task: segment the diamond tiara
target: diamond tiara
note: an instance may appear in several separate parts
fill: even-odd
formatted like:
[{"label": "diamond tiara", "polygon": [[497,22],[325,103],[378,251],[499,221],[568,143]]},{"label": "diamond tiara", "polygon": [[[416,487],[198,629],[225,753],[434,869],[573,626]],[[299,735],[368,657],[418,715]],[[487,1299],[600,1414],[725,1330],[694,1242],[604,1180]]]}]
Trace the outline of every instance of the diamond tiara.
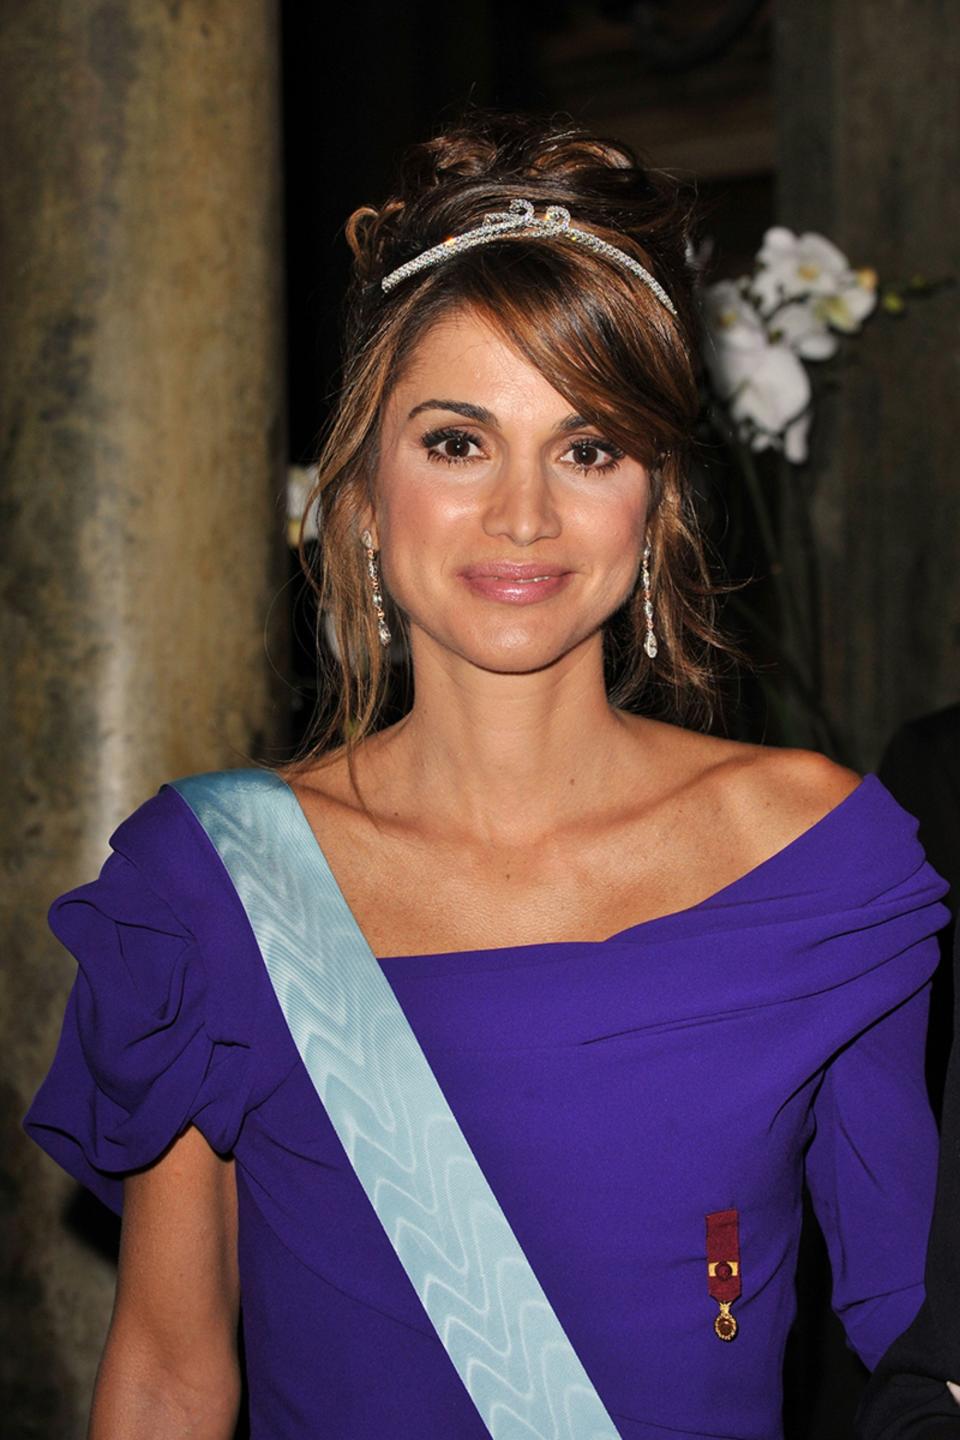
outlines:
[{"label": "diamond tiara", "polygon": [[559,235],[614,260],[638,276],[670,313],[676,316],[677,312],[668,294],[650,272],[630,255],[592,233],[572,226],[570,212],[561,205],[547,205],[544,217],[536,218],[532,201],[516,198],[511,200],[507,211],[485,213],[478,227],[456,236],[451,236],[403,264],[382,278],[381,287],[385,293],[414,273],[453,257],[457,253],[505,236],[518,234],[531,235]]}]

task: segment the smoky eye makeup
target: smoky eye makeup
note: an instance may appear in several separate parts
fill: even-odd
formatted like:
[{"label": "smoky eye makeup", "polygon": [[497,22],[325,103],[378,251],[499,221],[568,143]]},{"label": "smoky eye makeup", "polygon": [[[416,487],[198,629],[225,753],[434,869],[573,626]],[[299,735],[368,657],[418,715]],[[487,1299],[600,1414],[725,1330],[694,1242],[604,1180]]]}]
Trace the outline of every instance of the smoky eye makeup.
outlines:
[{"label": "smoky eye makeup", "polygon": [[[468,464],[483,457],[468,453],[471,446],[482,451],[484,442],[477,435],[461,426],[448,425],[434,428],[423,433],[419,442],[430,461],[448,465]],[[581,462],[562,462],[579,473],[586,475],[609,472],[617,468],[625,455],[623,449],[610,440],[600,436],[583,436],[564,441],[564,455],[572,450],[581,456]],[[603,464],[583,463],[584,452],[607,456]],[[454,454],[443,448],[452,443],[464,453]]]}]

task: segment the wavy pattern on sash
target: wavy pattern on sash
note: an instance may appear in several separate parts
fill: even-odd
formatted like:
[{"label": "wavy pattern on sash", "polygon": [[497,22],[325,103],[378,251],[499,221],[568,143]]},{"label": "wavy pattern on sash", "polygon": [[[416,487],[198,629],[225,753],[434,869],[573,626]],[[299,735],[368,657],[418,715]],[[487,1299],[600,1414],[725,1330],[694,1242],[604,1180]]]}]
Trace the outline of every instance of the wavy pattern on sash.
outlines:
[{"label": "wavy pattern on sash", "polygon": [[297,1049],[350,1161],[417,1294],[490,1434],[499,1440],[618,1440],[618,1433],[555,1314],[461,1130],[392,989],[348,907],[292,789],[270,771],[238,770],[186,777],[171,784],[194,812],[219,854],[244,907]]}]

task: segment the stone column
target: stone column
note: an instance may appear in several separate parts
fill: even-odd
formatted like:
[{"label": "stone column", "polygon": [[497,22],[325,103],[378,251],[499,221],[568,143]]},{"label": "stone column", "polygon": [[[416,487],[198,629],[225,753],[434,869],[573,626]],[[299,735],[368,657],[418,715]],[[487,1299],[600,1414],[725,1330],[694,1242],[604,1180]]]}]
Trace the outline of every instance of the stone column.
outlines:
[{"label": "stone column", "polygon": [[[822,567],[824,684],[828,706],[858,767],[875,767],[886,740],[901,721],[957,701],[960,677],[960,485],[958,481],[957,370],[960,353],[960,284],[932,299],[914,304],[900,319],[876,315],[849,347],[838,390],[817,414],[813,453],[815,495],[813,520]],[[938,0],[782,0],[775,8],[780,221],[796,230],[817,229],[835,240],[856,266],[874,266],[883,278],[950,275],[960,282],[960,32],[955,11]]]},{"label": "stone column", "polygon": [[7,893],[2,1004],[6,1109],[11,1128],[4,1184],[12,1244],[6,1288],[16,1328],[2,1350],[15,1372],[3,1424],[10,1437],[81,1437],[112,1298],[113,1266],[76,1222],[76,1187],[19,1132],[19,1121],[52,1056],[75,963],[46,930],[45,909],[58,892],[96,876],[114,826],[168,778],[268,757],[286,729],[271,662],[282,669],[284,421],[278,98],[278,22],[276,0],[35,0],[5,7],[0,28],[0,79],[7,113],[0,192],[3,340],[0,350],[0,431],[3,457],[2,664],[4,887]]}]

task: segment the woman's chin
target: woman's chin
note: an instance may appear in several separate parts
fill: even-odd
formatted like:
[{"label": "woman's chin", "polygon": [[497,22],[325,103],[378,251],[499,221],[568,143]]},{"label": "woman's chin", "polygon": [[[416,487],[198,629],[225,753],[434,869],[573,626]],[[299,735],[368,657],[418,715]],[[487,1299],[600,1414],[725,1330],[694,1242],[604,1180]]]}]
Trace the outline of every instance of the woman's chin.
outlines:
[{"label": "woman's chin", "polygon": [[514,625],[502,626],[492,633],[441,637],[435,634],[430,637],[431,648],[438,645],[460,660],[486,671],[505,674],[520,674],[536,672],[569,660],[572,653],[587,643],[601,643],[598,631],[545,635],[542,628],[526,627]]}]

